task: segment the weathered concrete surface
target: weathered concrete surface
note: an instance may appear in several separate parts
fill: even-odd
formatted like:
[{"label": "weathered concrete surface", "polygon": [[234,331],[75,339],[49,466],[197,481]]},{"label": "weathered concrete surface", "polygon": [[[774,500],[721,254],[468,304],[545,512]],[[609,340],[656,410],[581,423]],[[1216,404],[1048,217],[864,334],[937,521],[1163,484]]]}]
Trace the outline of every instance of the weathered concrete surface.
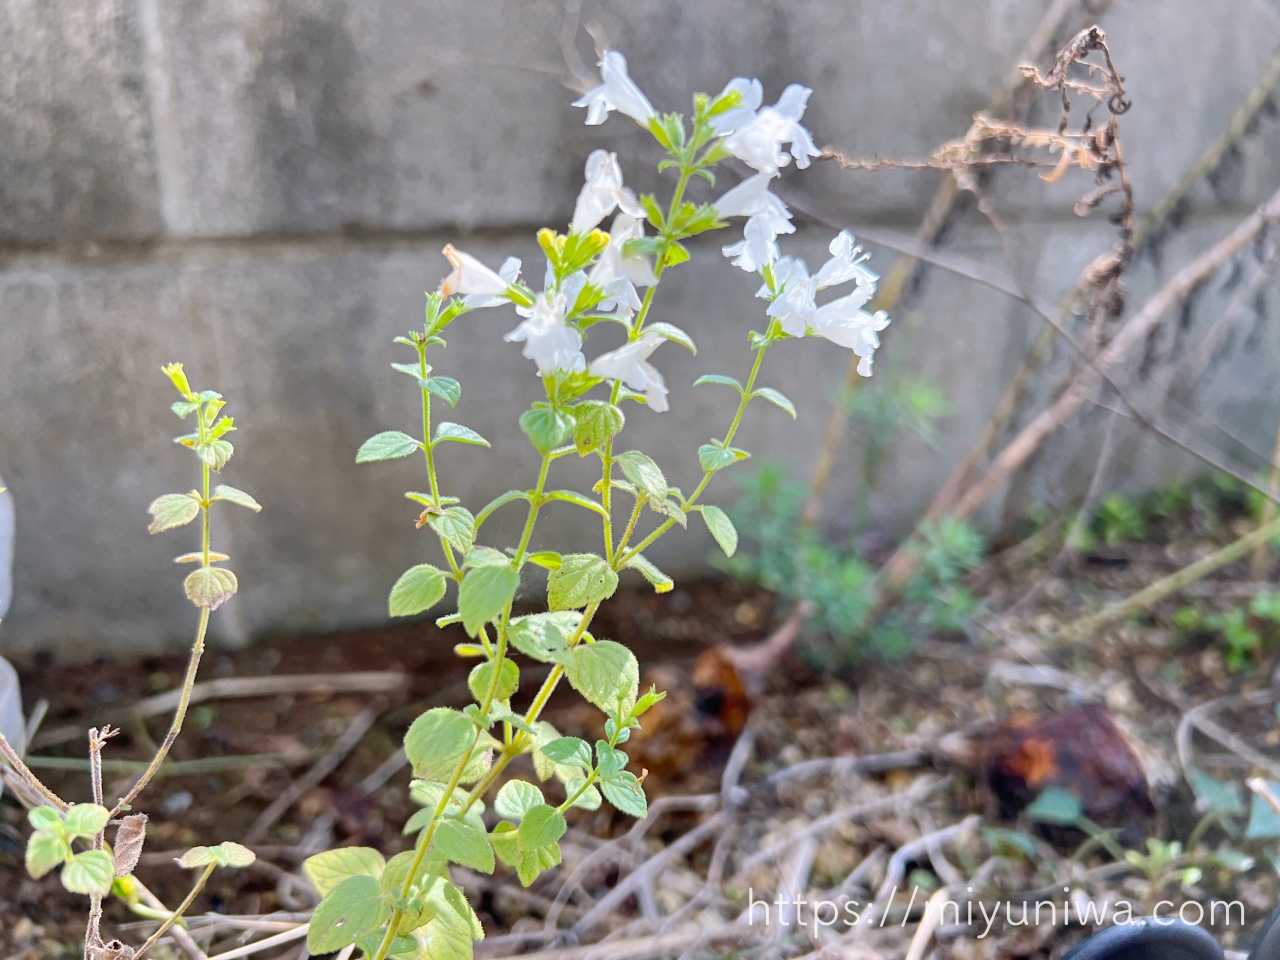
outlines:
[{"label": "weathered concrete surface", "polygon": [[[260,498],[262,515],[224,508],[214,536],[241,577],[242,594],[214,617],[215,634],[232,643],[269,631],[325,629],[383,619],[386,590],[403,569],[431,553],[401,492],[424,484],[417,464],[354,465],[358,443],[382,428],[414,428],[416,395],[386,365],[397,357],[391,338],[421,318],[421,295],[446,271],[438,249],[449,238],[493,264],[510,252],[535,262],[531,225],[568,221],[585,154],[595,145],[636,148],[643,140],[626,119],[587,129],[563,82],[560,3],[414,2],[106,0],[12,5],[0,14],[2,77],[0,136],[0,237],[10,242],[0,276],[0,464],[19,506],[15,604],[0,633],[5,649],[153,648],[182,641],[194,618],[170,558],[191,548],[190,531],[147,537],[145,506],[157,494],[191,488],[195,464],[166,439],[179,431],[159,364],[180,357],[198,382],[226,393],[240,428],[225,479]],[[1043,10],[1031,0],[690,3],[589,4],[584,14],[630,55],[634,74],[659,106],[676,107],[737,73],[760,74],[771,97],[792,79],[815,86],[809,119],[819,139],[860,153],[917,154],[967,127]],[[1140,202],[1148,208],[1227,119],[1280,38],[1280,21],[1262,4],[1117,0],[1104,23],[1136,104],[1124,122]],[[901,530],[972,437],[1040,327],[1024,307],[984,287],[932,270],[914,307],[896,317],[876,368],[879,382],[922,375],[941,385],[955,409],[935,449],[905,437],[880,469],[868,514],[887,531]],[[665,345],[655,357],[673,387],[671,414],[631,413],[628,444],[652,450],[677,484],[696,480],[694,448],[728,421],[729,395],[689,385],[700,372],[744,373],[746,331],[762,322],[753,282],[706,246],[707,285],[678,270],[664,287],[657,312],[695,335],[699,356]],[[443,456],[443,482],[475,509],[533,471],[514,419],[539,390],[532,365],[500,337],[516,323],[509,309],[465,317],[438,365],[464,384],[455,418],[495,441],[495,451],[460,446]],[[1003,171],[993,191],[1015,227],[1020,270],[1051,303],[1111,237],[1106,224],[1067,214],[1082,180],[1047,189],[1025,171]],[[752,410],[740,440],[759,457],[803,463],[814,450],[847,356],[815,340],[778,348],[764,379],[797,400],[799,423],[766,404]],[[1274,434],[1275,400],[1256,385],[1273,381],[1280,347],[1264,300],[1196,391],[1194,407],[1264,450]],[[1276,186],[1277,125],[1268,121],[1213,186],[1197,191],[1189,229],[1133,274],[1132,303]],[[828,211],[910,225],[935,185],[935,174],[848,175],[824,168],[795,184]],[[1055,440],[987,520],[1028,502],[1070,503],[1088,483],[1105,412],[1091,411]],[[1122,483],[1152,485],[1194,464],[1125,424]],[[1154,363],[1132,373],[1140,396],[1164,373],[1172,337],[1195,338],[1226,298],[1225,276],[1199,296],[1189,331],[1174,322],[1153,344]],[[838,467],[827,523],[847,531],[859,491],[861,434],[856,430]],[[551,508],[539,545],[592,548],[598,535],[580,510]],[[665,540],[652,557],[674,574],[695,569],[711,545],[700,529]],[[970,222],[949,238],[950,249],[991,263],[1001,256],[992,232]],[[793,241],[812,261],[821,259],[830,231],[807,229]],[[511,506],[485,539],[500,543],[523,518]],[[627,164],[629,181],[649,183],[638,161]],[[55,253],[45,243],[94,239]]]}]

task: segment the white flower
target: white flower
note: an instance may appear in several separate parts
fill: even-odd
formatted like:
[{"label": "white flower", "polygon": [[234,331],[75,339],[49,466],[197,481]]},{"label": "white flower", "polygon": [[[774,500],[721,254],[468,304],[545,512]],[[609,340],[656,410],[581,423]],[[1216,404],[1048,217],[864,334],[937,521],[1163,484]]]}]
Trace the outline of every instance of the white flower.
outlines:
[{"label": "white flower", "polygon": [[585,165],[585,183],[576,201],[574,214],[570,229],[572,233],[587,233],[593,229],[617,207],[634,218],[643,216],[643,211],[632,192],[623,186],[622,173],[615,154],[598,148],[590,154]]},{"label": "white flower", "polygon": [[756,272],[766,263],[770,263],[778,258],[776,238],[779,234],[794,232],[790,211],[782,200],[768,190],[769,184],[777,176],[772,171],[755,174],[724,194],[714,205],[720,218],[747,216],[743,242],[722,247],[724,256],[735,258],[732,263],[750,272]]},{"label": "white flower", "polygon": [[[878,277],[864,265],[867,258],[848,231],[843,231],[834,238],[829,247],[831,256],[812,277],[803,261],[792,258],[780,258],[773,266],[774,286],[782,291],[769,306],[768,315],[778,318],[781,328],[790,335],[797,336],[813,333],[854,351],[862,359],[857,369],[862,376],[871,377],[873,354],[880,344],[877,334],[890,323],[884,310],[871,315],[863,309],[874,294]],[[816,304],[817,292],[846,282],[856,280],[853,291],[822,306]],[[765,285],[757,295],[769,295],[769,289]]]},{"label": "white flower", "polygon": [[[723,145],[730,152],[757,170],[775,172],[794,158],[799,169],[809,166],[809,158],[821,155],[807,130],[800,124],[811,89],[798,84],[792,84],[786,88],[776,105],[762,108],[750,115],[744,110],[732,110],[719,120],[716,129],[724,131]],[[758,85],[747,84],[736,88],[751,98],[744,103],[760,103],[756,93]],[[790,144],[790,156],[783,148],[784,144]],[[735,80],[735,84],[746,81]]]},{"label": "white flower", "polygon": [[607,379],[620,380],[633,390],[644,392],[650,408],[657,412],[668,411],[667,390],[664,380],[658,370],[646,361],[663,340],[660,334],[648,331],[639,339],[600,356],[591,363],[589,370],[591,375]]},{"label": "white flower", "polygon": [[752,78],[739,77],[733,79],[715,99],[718,101],[731,93],[737,93],[740,99],[738,105],[713,118],[712,127],[717,134],[723,136],[749,123],[763,102],[763,90],[760,80]]},{"label": "white flower", "polygon": [[[440,294],[447,297],[455,294],[480,295],[505,299],[511,281],[487,267],[473,256],[457,250],[450,244],[443,247],[443,253],[454,269],[441,283],[439,289]],[[519,263],[518,259],[515,265],[518,273]],[[510,264],[510,260],[504,264],[504,269]]]},{"label": "white flower", "polygon": [[531,307],[517,307],[517,313],[527,318],[514,330],[504,336],[507,342],[524,341],[523,355],[537,363],[539,375],[546,376],[558,371],[570,373],[584,371],[587,365],[581,352],[582,338],[580,332],[566,325],[567,298],[563,293],[552,297],[545,293],[539,295]]},{"label": "white flower", "polygon": [[860,289],[854,293],[825,305],[818,309],[813,329],[815,333],[839,345],[853,350],[861,359],[858,368],[859,374],[864,377],[871,377],[874,351],[881,345],[877,333],[889,325],[890,321],[884,310],[871,315],[861,308],[870,295],[863,296]]},{"label": "white flower", "polygon": [[[508,301],[508,297],[501,295],[495,295],[479,293],[465,295],[463,302],[466,309],[479,309],[499,305]],[[514,257],[508,257],[498,271],[499,277],[509,285],[514,284],[518,279],[521,267],[521,259]]]},{"label": "white flower", "polygon": [[618,51],[606,50],[598,64],[601,69],[603,83],[574,102],[573,106],[586,107],[588,111],[586,122],[589,126],[603,123],[610,111],[619,110],[645,126],[657,114],[648,100],[628,75],[626,58]]},{"label": "white flower", "polygon": [[649,262],[644,257],[626,257],[623,252],[626,241],[644,237],[643,222],[624,213],[615,217],[610,234],[611,240],[591,270],[588,281],[605,292],[605,298],[596,306],[602,313],[614,309],[638,311],[642,302],[635,288],[653,286],[658,281]]}]

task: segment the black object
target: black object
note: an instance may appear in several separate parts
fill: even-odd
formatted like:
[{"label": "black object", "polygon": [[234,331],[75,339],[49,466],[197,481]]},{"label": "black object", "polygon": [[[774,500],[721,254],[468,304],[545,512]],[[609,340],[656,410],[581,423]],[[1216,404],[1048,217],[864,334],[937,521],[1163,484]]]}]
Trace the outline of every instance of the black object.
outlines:
[{"label": "black object", "polygon": [[[1173,920],[1147,919],[1113,927],[1092,936],[1067,953],[1061,960],[1223,960],[1223,950],[1211,934],[1200,927]],[[1269,916],[1259,932],[1248,960],[1280,960],[1280,907]]]},{"label": "black object", "polygon": [[1092,936],[1067,953],[1061,960],[1223,960],[1223,950],[1215,938],[1202,928],[1174,920],[1145,919],[1126,924],[1114,926]]}]

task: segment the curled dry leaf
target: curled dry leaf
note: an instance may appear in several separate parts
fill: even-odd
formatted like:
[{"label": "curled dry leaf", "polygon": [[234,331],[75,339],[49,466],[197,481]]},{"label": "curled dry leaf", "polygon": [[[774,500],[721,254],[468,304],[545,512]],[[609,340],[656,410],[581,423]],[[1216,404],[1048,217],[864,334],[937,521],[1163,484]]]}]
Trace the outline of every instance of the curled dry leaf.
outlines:
[{"label": "curled dry leaf", "polygon": [[114,856],[115,874],[118,878],[128,876],[135,868],[141,855],[145,839],[146,826],[148,819],[147,815],[139,813],[125,817],[119,825],[114,846]]},{"label": "curled dry leaf", "polygon": [[96,943],[89,943],[86,953],[88,960],[131,960],[135,955],[134,949],[118,940],[104,942],[99,939]]}]

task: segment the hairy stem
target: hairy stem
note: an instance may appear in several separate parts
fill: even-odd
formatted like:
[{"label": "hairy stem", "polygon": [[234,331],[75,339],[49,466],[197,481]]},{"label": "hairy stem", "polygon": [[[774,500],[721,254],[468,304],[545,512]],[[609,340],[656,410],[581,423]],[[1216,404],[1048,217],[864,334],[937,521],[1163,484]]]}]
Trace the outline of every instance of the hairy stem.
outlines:
[{"label": "hairy stem", "polygon": [[23,760],[21,756],[3,734],[0,732],[0,752],[19,776],[46,801],[61,812],[65,813],[70,805],[41,782]]},{"label": "hairy stem", "polygon": [[186,912],[204,887],[216,867],[215,863],[209,863],[187,896],[162,924],[157,929],[138,949],[133,956],[133,960],[141,960],[144,955]]}]

